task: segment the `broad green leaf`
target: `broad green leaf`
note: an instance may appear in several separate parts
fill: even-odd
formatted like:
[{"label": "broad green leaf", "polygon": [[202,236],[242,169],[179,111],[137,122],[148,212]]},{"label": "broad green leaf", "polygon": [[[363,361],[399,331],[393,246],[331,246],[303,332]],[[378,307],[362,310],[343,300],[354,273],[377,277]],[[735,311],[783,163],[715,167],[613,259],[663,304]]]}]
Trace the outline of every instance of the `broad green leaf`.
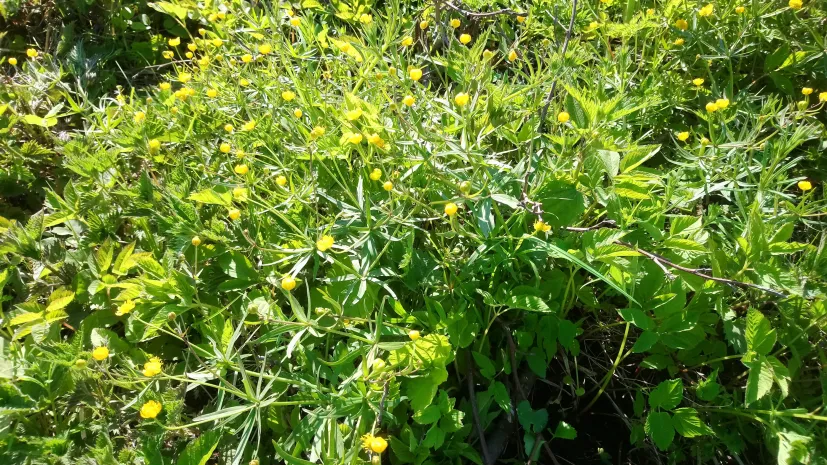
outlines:
[{"label": "broad green leaf", "polygon": [[232,205],[232,201],[233,197],[231,192],[226,187],[220,186],[219,187],[207,189],[192,194],[187,198],[190,200],[205,204],[211,204],[224,206],[228,207]]},{"label": "broad green leaf", "polygon": [[674,409],[681,401],[683,396],[683,385],[680,379],[664,380],[654,389],[649,393],[649,404],[651,408],[660,408],[668,410]]},{"label": "broad green leaf", "polygon": [[493,379],[496,372],[495,367],[491,359],[483,354],[476,352],[472,352],[472,355],[477,366],[481,374],[488,379]]},{"label": "broad green leaf", "polygon": [[534,410],[528,401],[524,400],[518,404],[517,411],[518,419],[523,428],[527,431],[532,431],[536,433],[542,432],[548,421],[548,412],[544,409]]},{"label": "broad green leaf", "polygon": [[554,433],[554,438],[567,439],[571,440],[576,439],[577,435],[576,429],[564,421],[560,421],[557,426]]},{"label": "broad green leaf", "polygon": [[673,441],[675,433],[675,431],[670,414],[666,412],[651,412],[648,416],[646,421],[645,428],[646,433],[650,436],[657,447],[663,451],[667,450]]},{"label": "broad green leaf", "polygon": [[160,12],[169,14],[174,16],[182,21],[187,19],[188,9],[183,6],[174,3],[168,2],[154,2],[149,4],[152,8]]},{"label": "broad green leaf", "polygon": [[112,262],[114,250],[114,243],[108,237],[99,248],[95,255],[95,259],[98,271],[101,275],[105,274]]},{"label": "broad green leaf", "polygon": [[774,377],[773,369],[764,356],[759,356],[755,361],[745,363],[749,368],[749,373],[745,393],[745,404],[749,405],[763,398],[772,388]]},{"label": "broad green leaf", "polygon": [[441,415],[440,408],[436,405],[430,405],[422,410],[414,414],[413,418],[416,423],[421,424],[430,424],[435,423],[439,420]]},{"label": "broad green leaf", "polygon": [[747,316],[746,338],[748,350],[756,352],[761,355],[767,355],[772,349],[775,344],[777,336],[768,319],[759,311],[754,309],[750,309]]},{"label": "broad green leaf", "polygon": [[208,429],[202,433],[199,437],[194,440],[187,445],[181,454],[176,465],[205,465],[218,445],[222,432],[220,429]]},{"label": "broad green leaf", "polygon": [[438,386],[448,379],[448,372],[443,368],[433,368],[428,375],[414,378],[406,379],[403,384],[404,391],[410,400],[412,409],[416,412],[423,410],[430,405],[438,390]]},{"label": "broad green leaf", "polygon": [[48,300],[48,305],[45,312],[49,312],[63,309],[73,301],[75,297],[75,293],[65,288],[61,287],[52,292]]},{"label": "broad green leaf", "polygon": [[552,309],[540,297],[532,295],[512,295],[506,303],[509,307],[513,308],[545,313],[551,313]]},{"label": "broad green leaf", "polygon": [[505,385],[498,381],[494,381],[489,388],[488,392],[489,392],[496,403],[506,412],[511,412],[511,399],[509,395],[508,391]]},{"label": "broad green leaf", "polygon": [[704,435],[712,434],[712,430],[703,423],[696,410],[692,408],[678,408],[673,411],[672,422],[675,429],[681,436],[689,438]]},{"label": "broad green leaf", "polygon": [[641,353],[649,350],[658,342],[659,338],[658,334],[654,332],[650,331],[644,331],[635,343],[632,349],[633,353]]}]

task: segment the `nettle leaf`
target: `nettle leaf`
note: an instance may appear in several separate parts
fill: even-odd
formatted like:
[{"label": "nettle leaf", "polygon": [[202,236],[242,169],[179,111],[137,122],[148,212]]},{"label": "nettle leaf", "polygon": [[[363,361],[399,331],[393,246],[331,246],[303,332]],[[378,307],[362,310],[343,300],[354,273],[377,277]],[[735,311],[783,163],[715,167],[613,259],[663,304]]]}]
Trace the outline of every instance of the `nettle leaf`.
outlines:
[{"label": "nettle leaf", "polygon": [[704,435],[713,434],[712,430],[702,421],[695,409],[691,408],[680,408],[674,410],[672,418],[673,425],[677,432],[684,437],[690,438]]},{"label": "nettle leaf", "polygon": [[227,187],[221,186],[216,186],[215,188],[211,188],[190,194],[189,199],[200,203],[218,205],[229,207],[232,205],[233,196]]},{"label": "nettle leaf", "polygon": [[674,409],[681,402],[683,395],[683,387],[681,379],[674,379],[661,382],[649,395],[649,404],[652,409],[659,408],[669,410]]},{"label": "nettle leaf", "polygon": [[48,305],[46,308],[46,312],[61,310],[70,304],[75,299],[75,293],[68,289],[61,287],[52,292],[48,300]]},{"label": "nettle leaf", "polygon": [[777,337],[776,332],[772,327],[768,319],[759,311],[754,309],[750,309],[747,316],[746,334],[747,348],[761,355],[766,355],[771,351],[775,344]]},{"label": "nettle leaf", "polygon": [[712,372],[708,378],[699,382],[696,390],[696,394],[701,400],[708,401],[714,400],[718,395],[721,386],[716,382],[718,370],[717,369]]},{"label": "nettle leaf", "polygon": [[645,425],[645,432],[653,441],[658,448],[663,451],[667,450],[673,441],[675,433],[675,429],[670,414],[666,412],[651,412],[648,416]]}]

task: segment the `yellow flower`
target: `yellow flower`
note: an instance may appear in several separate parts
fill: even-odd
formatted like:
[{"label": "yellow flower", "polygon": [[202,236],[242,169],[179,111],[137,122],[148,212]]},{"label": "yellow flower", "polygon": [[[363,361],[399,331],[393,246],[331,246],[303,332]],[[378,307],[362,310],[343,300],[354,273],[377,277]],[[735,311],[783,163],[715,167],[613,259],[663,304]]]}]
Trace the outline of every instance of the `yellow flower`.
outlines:
[{"label": "yellow flower", "polygon": [[243,78],[239,80],[239,84],[243,87],[249,86],[250,85],[250,81],[248,79],[244,78]]},{"label": "yellow flower", "polygon": [[220,146],[219,148],[221,152],[226,154],[230,152],[231,151],[231,147],[230,144],[225,142],[225,143],[220,144]]},{"label": "yellow flower", "polygon": [[461,92],[463,93],[459,93],[455,96],[454,100],[457,105],[461,107],[466,105],[469,101],[470,97],[468,93]]},{"label": "yellow flower", "polygon": [[741,6],[739,6],[735,8],[736,15],[737,14],[743,14],[745,11],[745,7]]},{"label": "yellow flower", "polygon": [[686,131],[685,131],[678,133],[677,137],[678,139],[679,140],[683,142],[687,140],[688,140],[690,134]]},{"label": "yellow flower", "polygon": [[418,340],[421,336],[420,331],[416,330],[412,330],[408,332],[408,335],[411,340],[414,341]]},{"label": "yellow flower", "polygon": [[675,27],[683,31],[687,30],[688,28],[688,23],[685,19],[680,19],[675,22]]},{"label": "yellow flower", "polygon": [[207,90],[206,95],[211,98],[215,98],[218,94],[218,92],[216,89],[212,89],[212,88]]},{"label": "yellow flower", "polygon": [[135,304],[133,300],[129,299],[122,304],[117,308],[116,312],[116,316],[122,316],[127,314],[131,312],[135,308]]},{"label": "yellow flower", "polygon": [[136,123],[141,123],[145,120],[146,116],[144,112],[140,111],[135,113],[133,118]]},{"label": "yellow flower", "polygon": [[174,55],[175,54],[171,51],[167,50],[167,51],[162,52],[162,56],[166,59],[172,59]]},{"label": "yellow flower", "polygon": [[276,179],[276,184],[281,187],[284,187],[287,183],[287,178],[283,175],[279,175]]},{"label": "yellow flower", "polygon": [[214,22],[218,19],[218,15],[214,13],[212,14],[210,14],[207,19],[208,19],[209,22]]},{"label": "yellow flower", "polygon": [[685,41],[683,38],[679,38],[674,41],[675,46],[676,45],[679,46],[684,45]]},{"label": "yellow flower", "polygon": [[493,57],[494,53],[490,50],[485,49],[482,55],[484,60],[489,60]]},{"label": "yellow flower", "polygon": [[458,211],[458,207],[455,203],[451,202],[450,202],[445,205],[444,209],[444,213],[450,217],[450,216],[454,216],[457,212]]},{"label": "yellow flower", "polygon": [[242,62],[246,63],[250,63],[251,62],[253,57],[250,54],[246,54],[241,57]]},{"label": "yellow flower", "polygon": [[157,357],[152,357],[149,361],[144,364],[143,375],[147,377],[152,377],[157,375],[162,372],[162,364],[161,360]]},{"label": "yellow flower", "polygon": [[510,50],[508,55],[507,57],[510,62],[514,62],[518,57],[517,51],[513,49],[511,50]]},{"label": "yellow flower", "polygon": [[455,19],[451,19],[450,22],[451,27],[456,28],[460,27],[461,23],[459,19],[453,18]]},{"label": "yellow flower", "polygon": [[186,58],[191,59],[193,58],[194,54],[191,52],[186,52],[185,54]]},{"label": "yellow flower", "polygon": [[368,136],[368,143],[372,145],[376,146],[379,148],[384,148],[385,144],[385,142],[378,134],[374,133]]},{"label": "yellow flower", "polygon": [[288,275],[282,279],[281,284],[282,288],[286,291],[288,291],[288,292],[292,290],[296,287],[296,282],[295,280],[292,276]]},{"label": "yellow flower", "polygon": [[[205,68],[209,66],[210,61],[209,57],[207,57],[205,56],[198,60],[198,65],[203,68]],[[216,57],[219,58],[221,57]]]},{"label": "yellow flower", "polygon": [[297,108],[295,109],[294,109],[293,113],[296,118],[301,118],[303,115],[303,113],[301,109]]},{"label": "yellow flower", "polygon": [[797,184],[799,188],[800,189],[805,192],[811,190],[812,186],[811,182],[810,182],[806,180],[802,180],[797,183]]},{"label": "yellow flower", "polygon": [[291,18],[289,22],[291,25],[292,26],[297,27],[299,26],[301,22],[300,18]]},{"label": "yellow flower", "polygon": [[409,107],[413,106],[415,103],[415,98],[410,95],[406,95],[402,100],[403,104],[404,104]]},{"label": "yellow flower", "polygon": [[188,82],[192,79],[192,75],[189,73],[183,72],[178,74],[178,78],[179,82],[186,84]]},{"label": "yellow flower", "polygon": [[548,232],[551,230],[551,226],[541,220],[537,220],[534,224],[534,228],[535,232]]},{"label": "yellow flower", "polygon": [[557,116],[557,118],[558,122],[562,123],[566,123],[570,120],[570,116],[568,112],[562,111]]},{"label": "yellow flower", "polygon": [[470,34],[464,34],[460,35],[459,39],[462,44],[467,44],[471,42],[472,38]]},{"label": "yellow flower", "polygon": [[730,104],[729,100],[725,98],[720,98],[722,99],[717,99],[715,103],[718,108],[722,110],[727,108]]},{"label": "yellow flower", "polygon": [[191,52],[193,52],[197,50],[197,45],[194,43],[189,43],[187,46],[188,50]]},{"label": "yellow flower", "polygon": [[820,102],[824,102],[827,101],[827,91],[819,93],[819,100]]},{"label": "yellow flower", "polygon": [[803,89],[802,87],[801,93],[806,96],[807,96],[812,94],[814,90],[812,88],[808,87],[804,87]]},{"label": "yellow flower", "polygon": [[171,109],[170,107],[170,112],[173,114],[177,114],[179,111],[178,107],[172,107]]},{"label": "yellow flower", "polygon": [[256,122],[253,120],[251,120],[243,125],[242,128],[245,131],[252,131],[256,126]]},{"label": "yellow flower", "polygon": [[525,16],[517,16],[516,20],[517,20],[518,23],[522,23],[525,22],[526,18]]},{"label": "yellow flower", "polygon": [[334,244],[334,238],[328,235],[324,235],[323,237],[316,242],[317,249],[322,252],[324,252],[331,248]]},{"label": "yellow flower", "polygon": [[161,144],[159,140],[155,139],[151,139],[148,143],[149,148],[151,152],[155,152],[159,150],[161,146]]},{"label": "yellow flower", "polygon": [[95,360],[100,361],[106,360],[109,355],[109,349],[105,346],[100,346],[95,348],[92,352],[92,356]]},{"label": "yellow flower", "polygon": [[429,24],[430,23],[426,20],[422,20],[419,24],[420,29],[424,30],[428,28]]},{"label": "yellow flower", "polygon": [[241,215],[241,212],[237,209],[231,209],[228,215],[230,219],[234,221],[239,219]]},{"label": "yellow flower", "polygon": [[373,19],[371,14],[364,13],[359,17],[359,21],[364,24],[368,24],[372,23]]},{"label": "yellow flower", "polygon": [[288,91],[283,91],[281,95],[282,99],[289,102],[295,99],[296,95],[294,92],[287,90]]},{"label": "yellow flower", "polygon": [[325,128],[322,126],[315,126],[311,131],[310,136],[311,134],[311,138],[315,139],[320,137],[324,135],[325,133]]},{"label": "yellow flower", "polygon": [[237,149],[235,153],[236,158],[240,159],[244,157],[245,156],[245,152],[241,149]]},{"label": "yellow flower", "polygon": [[646,14],[649,16],[651,16],[655,14],[655,10],[651,8],[650,8],[646,10]]},{"label": "yellow flower", "polygon": [[371,442],[370,447],[373,452],[377,454],[382,454],[386,449],[388,444],[386,440],[380,437],[375,437]]},{"label": "yellow flower", "polygon": [[18,61],[15,57],[11,57],[8,59],[8,63],[12,66],[16,66],[18,62]]},{"label": "yellow flower", "polygon": [[216,15],[218,19],[225,19],[226,15],[226,13],[224,12],[220,12]]},{"label": "yellow flower", "polygon": [[201,237],[195,236],[191,239],[191,244],[196,247],[198,247],[202,242],[200,238]]},{"label": "yellow flower", "polygon": [[700,9],[698,14],[702,17],[707,17],[712,15],[713,14],[714,6],[710,3]]},{"label": "yellow flower", "polygon": [[407,47],[412,45],[413,43],[413,38],[409,36],[407,36],[402,39],[401,44],[403,47]]},{"label": "yellow flower", "polygon": [[802,8],[803,4],[802,0],[789,0],[789,7],[794,10],[798,10]]},{"label": "yellow flower", "polygon": [[357,145],[361,143],[363,139],[363,135],[360,133],[354,133],[350,132],[350,133],[345,134],[347,141],[351,144]]},{"label": "yellow flower", "polygon": [[386,181],[382,186],[385,191],[391,191],[393,188],[394,187],[392,182],[388,181]]},{"label": "yellow flower", "polygon": [[371,180],[376,181],[377,181],[381,178],[382,172],[379,168],[374,168],[376,169],[373,169],[369,176]]},{"label": "yellow flower", "polygon": [[295,14],[293,10],[292,9],[288,9],[286,12],[287,16],[289,17],[293,17]]},{"label": "yellow flower", "polygon": [[172,47],[176,47],[176,46],[180,45],[181,41],[182,40],[178,37],[173,38],[168,40],[168,45]]},{"label": "yellow flower", "polygon": [[235,130],[234,129],[233,125],[228,123],[229,124],[225,124],[223,128],[226,132],[231,133]]},{"label": "yellow flower", "polygon": [[223,43],[222,39],[216,38],[211,41],[211,44],[215,47],[220,47],[224,44]]},{"label": "yellow flower", "polygon": [[147,419],[151,419],[156,417],[162,411],[162,406],[158,401],[150,400],[142,405],[140,410],[140,414],[141,418]]},{"label": "yellow flower", "polygon": [[715,102],[708,102],[705,107],[707,112],[712,113],[718,110],[719,109]]},{"label": "yellow flower", "polygon": [[258,52],[264,55],[266,55],[272,52],[272,46],[269,44],[262,44],[258,46]]},{"label": "yellow flower", "polygon": [[362,110],[357,108],[357,109],[346,111],[345,115],[348,121],[353,121],[358,119],[363,115],[363,111]]},{"label": "yellow flower", "polygon": [[409,76],[413,81],[417,81],[421,79],[423,73],[421,68],[411,68],[409,72]]},{"label": "yellow flower", "polygon": [[197,31],[200,36],[205,36],[207,31],[203,28],[199,28],[198,31]]},{"label": "yellow flower", "polygon": [[705,82],[703,78],[696,78],[692,81],[694,85],[699,87]]},{"label": "yellow flower", "polygon": [[707,146],[710,142],[708,138],[704,137],[702,137],[700,141],[701,146]]},{"label": "yellow flower", "polygon": [[239,164],[234,167],[234,172],[240,175],[244,175],[248,173],[249,169],[247,165],[245,164]]}]

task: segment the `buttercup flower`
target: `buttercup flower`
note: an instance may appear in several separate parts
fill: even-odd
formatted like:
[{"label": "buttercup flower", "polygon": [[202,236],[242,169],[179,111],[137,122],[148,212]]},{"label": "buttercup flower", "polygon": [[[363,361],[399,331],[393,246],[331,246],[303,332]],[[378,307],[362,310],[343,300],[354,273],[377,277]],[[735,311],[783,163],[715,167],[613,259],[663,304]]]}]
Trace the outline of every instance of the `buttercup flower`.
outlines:
[{"label": "buttercup flower", "polygon": [[109,349],[105,346],[97,346],[92,352],[92,356],[95,360],[100,361],[106,360],[109,355]]},{"label": "buttercup flower", "polygon": [[157,357],[152,357],[149,361],[144,364],[144,368],[142,372],[144,376],[148,377],[152,377],[157,375],[162,372],[162,364],[161,360]]},{"label": "buttercup flower", "polygon": [[418,68],[411,68],[409,72],[409,76],[413,81],[417,81],[420,80],[423,74],[422,69]]},{"label": "buttercup flower", "polygon": [[152,152],[156,152],[160,149],[161,145],[160,141],[156,139],[151,139],[148,143],[149,150]]},{"label": "buttercup flower", "polygon": [[250,120],[252,121],[249,121],[242,126],[242,129],[245,131],[251,131],[256,128],[256,123],[254,120]]},{"label": "buttercup flower", "polygon": [[404,104],[409,107],[413,106],[415,103],[415,98],[410,95],[406,95],[402,100],[403,104]]},{"label": "buttercup flower", "polygon": [[513,49],[509,51],[509,53],[507,57],[510,62],[514,62],[517,59],[518,55],[516,51],[516,50]]},{"label": "buttercup flower", "polygon": [[135,113],[133,118],[136,123],[141,123],[145,120],[146,116],[144,112],[140,111]]},{"label": "buttercup flower", "polygon": [[180,45],[181,40],[179,37],[177,37],[173,38],[168,40],[168,45],[172,47],[176,47],[176,46]]},{"label": "buttercup flower", "polygon": [[228,123],[229,124],[225,124],[223,128],[226,132],[231,133],[235,130],[234,129],[233,125]]},{"label": "buttercup flower", "polygon": [[679,38],[674,41],[675,46],[676,45],[679,46],[684,45],[685,41],[683,38]]},{"label": "buttercup flower", "polygon": [[455,203],[451,202],[450,202],[445,205],[444,209],[444,213],[450,217],[450,216],[454,216],[457,212],[458,211],[458,207]]},{"label": "buttercup flower", "polygon": [[456,28],[460,27],[461,23],[459,19],[453,18],[455,19],[451,19],[450,22],[451,27]]},{"label": "buttercup flower", "polygon": [[797,183],[797,185],[801,190],[805,192],[811,190],[812,186],[811,182],[806,180],[802,180]]},{"label": "buttercup flower", "polygon": [[715,104],[718,108],[722,110],[727,108],[730,104],[729,100],[725,98],[721,98],[716,100]]},{"label": "buttercup flower", "polygon": [[814,90],[812,88],[808,87],[804,87],[803,89],[802,87],[801,93],[806,96],[807,96],[812,94]]},{"label": "buttercup flower", "polygon": [[710,3],[700,9],[698,14],[702,17],[708,17],[712,15],[714,10],[714,6]]},{"label": "buttercup flower", "polygon": [[534,224],[534,230],[537,232],[548,232],[551,230],[551,226],[543,221],[541,220],[537,220]]},{"label": "buttercup flower", "polygon": [[243,175],[247,174],[249,171],[248,165],[244,164],[239,164],[234,167],[234,171],[236,174]]},{"label": "buttercup flower", "polygon": [[148,419],[152,419],[156,417],[160,413],[162,409],[162,405],[158,402],[154,400],[150,400],[142,405],[140,410],[140,414],[141,418]]},{"label": "buttercup flower", "polygon": [[467,44],[471,42],[472,38],[470,34],[462,34],[461,36],[460,34],[459,41],[463,44]]},{"label": "buttercup flower", "polygon": [[412,45],[413,43],[413,38],[409,36],[407,36],[403,38],[401,42],[400,42],[403,47],[407,47]]},{"label": "buttercup flower", "polygon": [[790,8],[794,10],[798,10],[802,8],[803,4],[802,0],[789,0],[788,4]]},{"label": "buttercup flower", "polygon": [[127,314],[131,312],[135,307],[135,303],[132,299],[128,299],[116,309],[116,316],[122,316]]},{"label": "buttercup flower", "polygon": [[517,20],[518,23],[522,23],[525,22],[526,18],[525,16],[517,16],[516,20]]},{"label": "buttercup flower", "polygon": [[383,185],[383,189],[388,192],[392,190],[393,188],[394,187],[392,182],[388,181],[386,181]]},{"label": "buttercup flower", "polygon": [[289,102],[295,99],[296,95],[294,92],[287,90],[288,91],[283,91],[281,95],[282,99]]},{"label": "buttercup flower", "polygon": [[320,137],[324,135],[326,131],[324,127],[322,126],[316,126],[310,131],[311,138],[315,139]]},{"label": "buttercup flower", "polygon": [[484,60],[490,60],[493,56],[494,53],[490,50],[486,50],[488,49],[484,50],[482,55]]},{"label": "buttercup flower", "polygon": [[250,63],[251,62],[253,58],[251,54],[244,54],[241,58],[242,62],[246,63]]},{"label": "buttercup flower", "polygon": [[301,118],[303,114],[302,110],[298,108],[294,109],[293,113],[296,118]]},{"label": "buttercup flower", "polygon": [[196,247],[200,246],[201,242],[202,243],[201,239],[197,236],[194,236],[191,240],[191,244]]},{"label": "buttercup flower", "polygon": [[700,87],[705,82],[703,78],[696,78],[692,81],[695,86]]},{"label": "buttercup flower", "polygon": [[282,288],[286,291],[288,291],[288,292],[292,290],[296,287],[296,282],[295,280],[292,276],[288,275],[282,279],[281,284]]},{"label": "buttercup flower", "polygon": [[8,63],[12,66],[16,66],[18,62],[18,61],[15,57],[11,57],[8,59]]},{"label": "buttercup flower", "polygon": [[689,132],[685,131],[678,133],[677,137],[679,141],[685,142],[689,137]]},{"label": "buttercup flower", "polygon": [[710,113],[712,113],[718,110],[719,109],[716,103],[714,102],[708,102],[705,107],[706,111]]},{"label": "buttercup flower", "polygon": [[570,116],[568,112],[562,111],[557,116],[557,118],[558,122],[562,123],[566,123],[570,120]]},{"label": "buttercup flower", "polygon": [[468,93],[460,93],[455,96],[454,100],[457,105],[461,107],[466,105],[469,101],[470,97]]},{"label": "buttercup flower", "polygon": [[363,115],[363,111],[362,110],[357,108],[357,109],[350,110],[345,113],[345,115],[348,121],[353,121],[358,119]]},{"label": "buttercup flower", "polygon": [[220,144],[219,149],[222,153],[228,153],[231,151],[231,147],[230,144],[225,142],[225,143]]},{"label": "buttercup flower", "polygon": [[199,28],[197,31],[200,36],[205,36],[207,31],[203,28]]},{"label": "buttercup flower", "polygon": [[211,89],[213,88],[206,90],[206,95],[211,98],[215,98],[218,94],[218,91],[215,89]]},{"label": "buttercup flower", "polygon": [[361,143],[363,139],[363,135],[360,133],[347,132],[345,136],[347,140],[350,144],[357,145]]},{"label": "buttercup flower", "polygon": [[162,56],[166,59],[172,59],[174,55],[175,54],[171,51],[167,50],[167,51],[162,52]]},{"label": "buttercup flower", "polygon": [[369,135],[367,139],[369,144],[376,146],[379,148],[384,148],[385,144],[385,141],[378,134],[374,133],[370,135]]},{"label": "buttercup flower", "polygon": [[219,47],[223,45],[223,40],[218,38],[211,40],[211,44],[215,47]]},{"label": "buttercup flower", "polygon": [[194,43],[189,43],[187,46],[188,50],[191,52],[195,52],[197,49],[197,45]]},{"label": "buttercup flower", "polygon": [[416,330],[412,330],[408,332],[408,335],[411,340],[414,341],[418,340],[421,336],[420,331]]},{"label": "buttercup flower", "polygon": [[708,138],[704,137],[702,137],[700,141],[701,146],[705,146],[709,144],[710,142]]},{"label": "buttercup flower", "polygon": [[743,14],[745,11],[745,7],[743,6],[739,6],[735,8],[736,15],[737,14]]},{"label": "buttercup flower", "polygon": [[178,81],[185,84],[189,82],[192,78],[192,75],[189,73],[183,72],[178,74]]},{"label": "buttercup flower", "polygon": [[258,46],[258,52],[264,55],[266,55],[272,52],[272,46],[269,44],[262,44]]},{"label": "buttercup flower", "polygon": [[359,17],[359,21],[363,24],[367,24],[365,25],[372,23],[373,19],[371,14],[364,13]]},{"label": "buttercup flower", "polygon": [[334,238],[328,235],[324,235],[323,237],[316,242],[317,249],[322,252],[324,252],[331,248],[334,244]]},{"label": "buttercup flower", "polygon": [[241,212],[237,209],[231,209],[228,215],[230,219],[234,221],[239,219],[241,215]]},{"label": "buttercup flower", "polygon": [[824,102],[827,101],[827,91],[819,93],[819,100],[820,102]]},{"label": "buttercup flower", "polygon": [[281,187],[284,187],[287,183],[287,178],[283,175],[279,175],[276,179],[276,184]]},{"label": "buttercup flower", "polygon": [[250,81],[248,79],[244,78],[243,78],[239,80],[239,85],[241,85],[243,87],[249,86],[250,85]]},{"label": "buttercup flower", "polygon": [[429,24],[430,23],[426,20],[424,20],[419,23],[419,25],[420,29],[424,30],[428,28]]},{"label": "buttercup flower", "polygon": [[371,180],[376,181],[377,181],[381,178],[382,172],[379,168],[374,168],[371,172],[369,176]]},{"label": "buttercup flower", "polygon": [[301,22],[300,18],[296,18],[291,18],[289,22],[291,26],[296,27],[298,27],[301,23]]}]

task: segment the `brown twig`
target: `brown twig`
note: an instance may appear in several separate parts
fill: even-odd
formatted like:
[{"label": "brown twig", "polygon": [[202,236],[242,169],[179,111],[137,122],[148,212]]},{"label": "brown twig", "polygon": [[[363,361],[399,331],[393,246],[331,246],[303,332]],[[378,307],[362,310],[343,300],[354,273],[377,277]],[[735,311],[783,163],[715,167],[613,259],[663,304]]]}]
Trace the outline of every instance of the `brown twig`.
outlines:
[{"label": "brown twig", "polygon": [[473,373],[474,367],[470,352],[466,352],[466,362],[468,366],[468,373],[466,377],[467,381],[467,387],[473,414],[476,429],[478,434],[483,457],[484,464],[490,465],[491,463],[485,438],[485,434],[481,424],[479,412],[476,400]]},{"label": "brown twig", "polygon": [[443,1],[444,4],[454,10],[470,18],[482,18],[500,15],[521,16],[528,16],[528,12],[519,12],[506,8],[499,10],[488,12],[477,12],[466,10],[455,5],[448,1]]}]

